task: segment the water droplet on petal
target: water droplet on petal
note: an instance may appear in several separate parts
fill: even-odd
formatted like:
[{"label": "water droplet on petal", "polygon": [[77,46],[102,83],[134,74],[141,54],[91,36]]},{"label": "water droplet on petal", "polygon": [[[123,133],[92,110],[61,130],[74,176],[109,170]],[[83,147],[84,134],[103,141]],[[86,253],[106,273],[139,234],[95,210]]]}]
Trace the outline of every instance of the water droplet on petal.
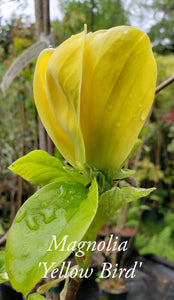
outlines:
[{"label": "water droplet on petal", "polygon": [[39,227],[39,225],[37,224],[35,216],[29,215],[28,217],[27,215],[26,222],[27,226],[32,230],[37,230]]},{"label": "water droplet on petal", "polygon": [[144,112],[143,112],[140,117],[141,119],[141,121],[145,121],[146,117],[146,113]]},{"label": "water droplet on petal", "polygon": [[122,29],[122,30],[123,33],[127,33],[129,31],[126,29]]},{"label": "water droplet on petal", "polygon": [[131,99],[133,95],[131,94],[129,94],[129,96]]},{"label": "water droplet on petal", "polygon": [[15,218],[14,222],[18,222],[17,223],[21,222],[24,217],[26,216],[27,212],[25,209],[21,208],[17,214]]},{"label": "water droplet on petal", "polygon": [[54,209],[50,208],[51,209],[45,209],[41,210],[40,214],[44,217],[44,221],[46,224],[49,223],[56,218],[56,215]]},{"label": "water droplet on petal", "polygon": [[120,127],[122,125],[119,123],[120,122],[116,123],[116,127]]}]

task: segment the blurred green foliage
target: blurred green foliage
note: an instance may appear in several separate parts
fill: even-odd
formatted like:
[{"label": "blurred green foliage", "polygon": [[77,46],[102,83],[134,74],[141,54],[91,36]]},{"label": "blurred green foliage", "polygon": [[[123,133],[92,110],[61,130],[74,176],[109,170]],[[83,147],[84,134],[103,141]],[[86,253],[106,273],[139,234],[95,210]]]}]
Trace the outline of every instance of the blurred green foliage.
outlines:
[{"label": "blurred green foliage", "polygon": [[173,29],[174,19],[174,1],[172,0],[153,0],[152,3],[152,8],[154,12],[154,15],[161,15],[157,19],[155,24],[151,27],[149,34],[151,39],[154,44],[154,50],[162,54],[168,54],[172,52],[174,52],[174,33]]},{"label": "blurred green foliage", "polygon": [[[36,120],[36,111],[33,99],[32,88],[33,74],[35,61],[27,66],[13,81],[8,89],[7,89],[5,97],[0,89],[0,222],[3,226],[8,227],[11,216],[14,215],[18,188],[18,179],[8,170],[8,166],[18,158],[23,155],[24,151],[27,153],[36,147],[37,138],[36,127],[37,127]],[[5,38],[3,43],[0,43],[0,83],[8,68],[19,54],[35,42],[34,28],[33,24],[27,29],[21,18],[15,20],[11,20],[11,24],[5,24],[2,30],[8,32],[9,40]],[[25,200],[31,192],[31,185],[25,182],[23,185],[23,200]]]},{"label": "blurred green foliage", "polygon": [[88,31],[93,31],[101,29],[107,29],[111,27],[120,25],[124,25],[128,24],[128,12],[126,12],[121,1],[119,0],[86,0],[82,1],[78,0],[79,1],[69,0],[58,0],[59,7],[61,11],[63,16],[62,20],[58,20],[52,23],[52,28],[53,28],[56,45],[60,43],[71,35],[84,30],[84,24],[87,24]]}]

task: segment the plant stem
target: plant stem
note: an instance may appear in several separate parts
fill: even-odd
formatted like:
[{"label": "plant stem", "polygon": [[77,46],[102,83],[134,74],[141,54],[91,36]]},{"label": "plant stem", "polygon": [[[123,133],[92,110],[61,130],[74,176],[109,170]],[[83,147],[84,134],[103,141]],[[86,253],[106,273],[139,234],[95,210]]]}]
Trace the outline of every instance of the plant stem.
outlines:
[{"label": "plant stem", "polygon": [[73,279],[73,277],[70,282],[69,289],[68,287],[67,293],[65,299],[66,300],[74,300],[76,296],[78,289],[80,285],[83,280],[83,278],[77,278]]},{"label": "plant stem", "polygon": [[155,93],[156,94],[163,89],[169,85],[174,82],[174,75],[173,75],[165,81],[156,88]]},{"label": "plant stem", "polygon": [[0,238],[0,245],[4,243],[6,240],[8,235],[9,229],[8,229],[4,235]]},{"label": "plant stem", "polygon": [[75,259],[77,263],[79,268],[82,268],[84,264],[83,259],[82,257],[78,257],[76,254],[78,252],[75,251]]}]

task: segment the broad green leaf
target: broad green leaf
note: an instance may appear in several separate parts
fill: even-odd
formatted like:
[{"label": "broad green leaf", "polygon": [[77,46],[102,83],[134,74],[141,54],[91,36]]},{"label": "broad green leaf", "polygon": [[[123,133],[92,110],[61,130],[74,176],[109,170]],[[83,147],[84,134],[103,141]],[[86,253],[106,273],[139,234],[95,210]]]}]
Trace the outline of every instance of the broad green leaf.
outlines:
[{"label": "broad green leaf", "polygon": [[125,169],[121,169],[119,170],[114,170],[113,173],[113,179],[123,179],[133,175],[133,173],[134,175],[136,171],[135,170]]},{"label": "broad green leaf", "polygon": [[6,274],[5,267],[5,251],[0,251],[0,284],[4,282],[8,281],[7,272]]},{"label": "broad green leaf", "polygon": [[[43,262],[47,263],[46,267],[50,267],[53,262],[56,262],[52,266],[49,271],[53,269],[69,256],[73,249],[66,249],[70,243],[76,241],[80,241],[89,227],[97,211],[98,199],[98,187],[95,179],[88,191],[81,183],[75,182],[57,182],[51,183],[38,191],[24,203],[18,212],[9,233],[6,246],[5,260],[6,270],[14,289],[26,295],[45,274],[45,270]],[[48,251],[53,240],[53,235],[55,236],[57,245],[62,241],[65,236],[68,236],[65,245],[64,251],[59,251],[60,247],[55,251],[55,247],[53,243],[51,250],[53,251]]]},{"label": "broad green leaf", "polygon": [[50,155],[46,152],[42,150],[35,150],[20,158],[12,164],[9,168],[11,171],[21,176],[25,179],[35,184],[42,186],[46,185],[49,183],[57,181],[76,181],[80,182],[85,185],[89,184],[89,179],[76,170],[68,166],[64,165],[62,161],[57,158]]},{"label": "broad green leaf", "polygon": [[149,195],[153,190],[154,192],[155,188],[146,189],[142,188],[126,187],[121,189],[117,187],[113,187],[112,189],[102,194],[99,199],[98,208],[97,213],[86,234],[85,235],[85,240],[87,240],[91,241],[95,240],[99,230],[109,217],[113,215],[115,211],[116,211],[122,206],[129,202],[136,200],[142,197]]},{"label": "broad green leaf", "polygon": [[42,300],[46,299],[46,298],[42,296],[37,293],[36,293],[29,295],[26,300]]}]

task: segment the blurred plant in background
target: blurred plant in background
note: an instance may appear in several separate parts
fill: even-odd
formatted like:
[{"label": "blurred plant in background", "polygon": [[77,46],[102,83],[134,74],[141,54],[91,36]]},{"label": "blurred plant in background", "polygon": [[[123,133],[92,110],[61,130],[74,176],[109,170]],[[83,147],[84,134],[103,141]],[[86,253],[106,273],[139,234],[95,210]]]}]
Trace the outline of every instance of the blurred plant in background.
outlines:
[{"label": "blurred plant in background", "polygon": [[95,31],[101,29],[106,29],[110,28],[114,26],[123,25],[128,25],[128,12],[124,8],[122,2],[119,0],[89,0],[82,1],[66,0],[58,0],[59,7],[61,11],[63,16],[62,20],[58,20],[53,22],[52,26],[54,33],[55,40],[56,46],[71,35],[83,30],[84,24],[87,24],[88,30]]},{"label": "blurred plant in background", "polygon": [[[36,127],[37,129],[35,105],[33,101],[32,88],[33,73],[35,64],[35,61],[27,66],[18,77],[16,77],[7,92],[4,98],[1,91],[0,97],[0,165],[0,215],[1,223],[9,227],[8,222],[11,222],[16,211],[17,187],[18,189],[17,177],[12,177],[8,169],[9,164],[11,163],[23,153],[36,148],[37,138]],[[0,48],[0,82],[8,68],[19,54],[35,42],[35,32],[34,25],[27,27],[26,26],[21,17],[18,19],[13,19],[6,23],[1,29]],[[24,201],[32,191],[34,189],[26,181],[24,184],[23,197]]]}]

